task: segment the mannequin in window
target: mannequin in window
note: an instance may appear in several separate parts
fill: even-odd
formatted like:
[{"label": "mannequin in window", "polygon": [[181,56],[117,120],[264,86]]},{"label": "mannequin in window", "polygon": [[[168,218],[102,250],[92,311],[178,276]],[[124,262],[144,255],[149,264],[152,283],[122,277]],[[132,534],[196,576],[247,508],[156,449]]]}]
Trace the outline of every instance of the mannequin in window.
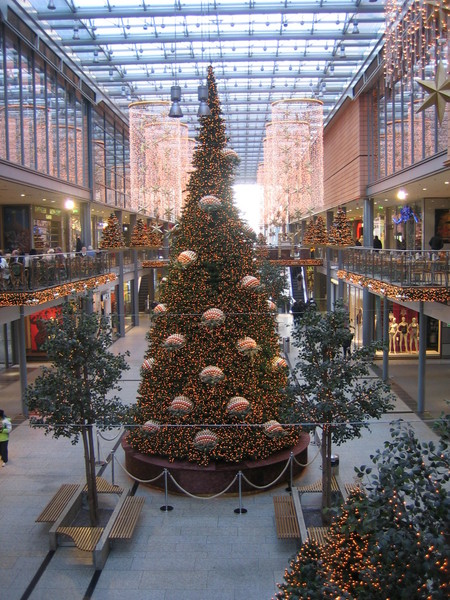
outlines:
[{"label": "mannequin in window", "polygon": [[413,346],[414,344],[414,352],[418,352],[419,327],[416,317],[413,317],[411,322],[408,327],[409,338],[410,352],[413,352]]},{"label": "mannequin in window", "polygon": [[396,353],[396,339],[398,326],[395,317],[393,317],[390,323],[389,328],[389,352]]},{"label": "mannequin in window", "polygon": [[406,321],[405,316],[402,316],[401,320],[397,327],[399,335],[399,352],[405,351],[406,352],[409,350],[408,347],[407,332],[408,334],[408,324]]}]

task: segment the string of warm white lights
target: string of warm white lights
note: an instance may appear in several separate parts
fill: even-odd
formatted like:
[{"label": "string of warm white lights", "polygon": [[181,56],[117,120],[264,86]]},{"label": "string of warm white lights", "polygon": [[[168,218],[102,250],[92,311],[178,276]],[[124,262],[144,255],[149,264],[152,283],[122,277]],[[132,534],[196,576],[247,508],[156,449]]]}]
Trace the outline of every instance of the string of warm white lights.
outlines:
[{"label": "string of warm white lights", "polygon": [[315,99],[300,98],[277,101],[272,104],[272,121],[266,125],[266,137],[264,141],[264,164],[259,170],[259,175],[264,187],[263,223],[266,228],[271,224],[278,226],[285,226],[295,220],[297,216],[320,208],[323,204],[323,113],[322,102]]},{"label": "string of warm white lights", "polygon": [[131,195],[134,210],[147,215],[161,218],[164,216],[172,222],[178,219],[182,205],[182,191],[186,186],[192,165],[192,153],[196,142],[189,138],[187,126],[169,117],[169,103],[164,101],[141,101],[129,105],[130,129],[130,161]]},{"label": "string of warm white lights", "polygon": [[112,273],[102,275],[98,275],[92,278],[84,279],[37,291],[5,291],[0,294],[0,307],[17,306],[23,305],[28,306],[43,304],[61,298],[75,294],[82,293],[97,288],[102,285],[114,282],[117,278],[116,274]]},{"label": "string of warm white lights", "polygon": [[415,69],[419,72],[431,59],[438,60],[447,43],[447,33],[448,27],[447,18],[449,9],[445,0],[412,0],[406,8],[404,0],[387,0],[385,7],[386,30],[385,35],[385,70],[387,82],[392,86],[397,80],[410,73]]},{"label": "string of warm white lights", "polygon": [[395,301],[411,301],[438,302],[445,303],[450,300],[450,289],[445,287],[401,287],[354,273],[340,270],[336,273],[338,278],[350,283],[368,289],[373,293],[385,296]]}]

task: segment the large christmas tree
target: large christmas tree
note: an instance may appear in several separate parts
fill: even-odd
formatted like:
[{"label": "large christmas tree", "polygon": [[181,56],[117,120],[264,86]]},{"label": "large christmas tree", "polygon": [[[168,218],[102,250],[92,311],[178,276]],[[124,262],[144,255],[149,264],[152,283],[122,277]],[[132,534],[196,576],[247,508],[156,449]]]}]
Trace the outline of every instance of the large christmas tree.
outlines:
[{"label": "large christmas tree", "polygon": [[187,187],[188,197],[177,229],[172,238],[171,260],[166,281],[160,289],[160,303],[154,310],[154,322],[149,334],[149,347],[142,368],[142,376],[135,420],[142,426],[133,428],[127,437],[131,446],[141,453],[206,464],[210,461],[240,462],[245,459],[263,459],[282,449],[295,445],[299,437],[298,429],[279,426],[279,408],[286,384],[286,363],[279,355],[279,346],[275,326],[275,306],[261,285],[253,243],[254,235],[242,221],[233,203],[232,186],[236,161],[226,148],[225,124],[222,118],[213,70],[210,66],[207,77],[211,116],[202,117],[194,163],[195,170]]}]

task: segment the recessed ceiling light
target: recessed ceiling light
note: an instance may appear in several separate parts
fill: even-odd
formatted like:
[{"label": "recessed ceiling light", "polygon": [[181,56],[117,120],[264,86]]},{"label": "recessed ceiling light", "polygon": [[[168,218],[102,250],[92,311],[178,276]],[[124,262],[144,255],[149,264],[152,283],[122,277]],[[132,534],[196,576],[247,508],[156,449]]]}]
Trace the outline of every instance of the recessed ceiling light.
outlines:
[{"label": "recessed ceiling light", "polygon": [[21,197],[25,197],[25,193],[23,193],[22,192]]},{"label": "recessed ceiling light", "polygon": [[386,197],[384,201],[387,202],[388,202],[388,199]]},{"label": "recessed ceiling light", "polygon": [[406,191],[402,189],[400,189],[397,193],[397,198],[400,200],[405,200],[407,196],[408,195]]},{"label": "recessed ceiling light", "polygon": [[423,191],[425,191],[428,189],[424,187],[423,189],[422,187]]},{"label": "recessed ceiling light", "polygon": [[41,199],[45,202],[46,200],[46,198]]},{"label": "recessed ceiling light", "polygon": [[55,200],[51,200],[51,203],[55,203]]},{"label": "recessed ceiling light", "polygon": [[447,181],[443,182],[447,185],[449,184],[449,181]]}]

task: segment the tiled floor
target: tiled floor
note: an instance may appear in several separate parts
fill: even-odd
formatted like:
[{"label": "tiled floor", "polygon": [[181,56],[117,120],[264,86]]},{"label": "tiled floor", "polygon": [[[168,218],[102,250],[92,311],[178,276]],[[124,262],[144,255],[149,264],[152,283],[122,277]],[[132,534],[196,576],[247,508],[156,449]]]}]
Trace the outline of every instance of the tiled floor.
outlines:
[{"label": "tiled floor", "polygon": [[[164,494],[140,484],[136,493],[145,497],[145,503],[133,540],[115,542],[106,564],[95,585],[90,588],[94,572],[90,555],[71,547],[59,547],[28,596],[25,592],[48,553],[48,524],[35,523],[36,517],[61,484],[83,481],[83,459],[81,445],[72,446],[68,440],[45,437],[40,430],[30,429],[26,420],[15,427],[10,439],[10,463],[0,471],[0,596],[6,600],[60,600],[91,598],[98,600],[212,600],[270,600],[297,545],[296,541],[278,540],[276,536],[272,495],[285,493],[284,487],[243,497],[246,514],[235,514],[239,498],[230,496],[213,499],[197,499],[171,494],[168,501],[174,510],[167,512],[159,510],[164,504]],[[419,435],[427,439],[434,439],[434,433],[399,399],[394,413],[374,424],[361,438],[336,449],[340,459],[340,475],[344,481],[353,481],[353,466],[367,462],[372,451],[381,446],[388,433],[390,420],[401,417],[412,421]],[[124,402],[134,402],[140,378],[139,371],[147,344],[145,337],[149,319],[144,316],[140,325],[112,346],[115,351],[131,350],[130,370],[125,373],[121,395]],[[302,483],[315,481],[321,477],[317,446],[311,445],[309,452],[310,464],[299,479]],[[16,416],[8,406],[20,408],[17,382],[3,387],[3,404],[10,415]],[[115,482],[126,487],[133,482],[123,470],[123,454],[120,448],[116,451]],[[112,432],[99,438],[100,458],[105,458],[118,440]],[[439,365],[443,374],[438,391],[433,387],[433,396],[445,395],[448,388],[448,363]],[[280,320],[280,336],[289,334],[289,316]],[[319,495],[309,495],[308,504],[320,503]],[[109,466],[104,473],[105,478],[112,479]],[[408,379],[411,394],[415,390]]]}]

